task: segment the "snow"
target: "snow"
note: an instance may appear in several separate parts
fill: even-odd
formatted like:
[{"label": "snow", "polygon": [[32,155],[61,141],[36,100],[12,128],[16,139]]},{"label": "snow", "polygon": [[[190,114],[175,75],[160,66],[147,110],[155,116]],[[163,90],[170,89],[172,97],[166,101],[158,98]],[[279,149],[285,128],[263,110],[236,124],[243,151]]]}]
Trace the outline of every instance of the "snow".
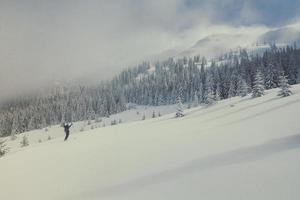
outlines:
[{"label": "snow", "polygon": [[[113,126],[108,126],[82,132],[76,132],[84,122],[76,123],[67,142],[63,142],[63,129],[59,127],[51,127],[48,132],[37,130],[27,134],[30,145],[23,148],[19,148],[20,135],[16,141],[7,140],[12,149],[10,153],[0,159],[1,185],[0,199],[59,199],[83,199],[132,200],[136,199],[151,200],[211,199],[245,200],[249,199],[296,200],[300,199],[300,123],[300,85],[296,85],[291,88],[293,95],[283,98],[277,96],[279,89],[269,90],[263,97],[253,98],[249,95],[243,98],[237,97],[225,100],[208,107],[197,107],[185,111],[185,118],[174,118],[175,107],[161,107],[156,109],[166,110],[162,117],[151,119],[153,107],[147,109],[149,117],[145,120],[141,120],[142,113],[136,117],[136,111],[144,108],[140,107],[120,114],[126,123]],[[43,137],[43,143],[35,142],[39,137]],[[44,140],[49,134],[53,139],[49,141]]]},{"label": "snow", "polygon": [[[150,106],[144,105],[144,106],[132,104],[130,105],[130,109],[120,113],[114,114],[108,117],[103,117],[100,122],[94,121],[96,120],[91,120],[91,124],[88,124],[88,121],[75,122],[71,128],[71,135],[76,135],[79,133],[89,133],[90,130],[95,129],[103,128],[107,126],[111,126],[111,122],[115,119],[118,124],[120,119],[122,124],[130,122],[138,121],[142,120],[142,119],[145,114],[145,118],[148,119],[152,118],[153,110],[158,118],[159,113],[162,115],[164,115],[175,112],[177,105],[154,106]],[[18,135],[18,139],[11,141],[10,137],[3,139],[8,141],[7,145],[10,149],[10,152],[19,151],[21,148],[20,143],[24,134],[28,137],[31,146],[33,143],[34,145],[38,144],[40,139],[43,142],[48,142],[48,138],[50,135],[51,140],[60,137],[64,136],[63,128],[58,125],[49,127],[45,129],[35,130]]]}]

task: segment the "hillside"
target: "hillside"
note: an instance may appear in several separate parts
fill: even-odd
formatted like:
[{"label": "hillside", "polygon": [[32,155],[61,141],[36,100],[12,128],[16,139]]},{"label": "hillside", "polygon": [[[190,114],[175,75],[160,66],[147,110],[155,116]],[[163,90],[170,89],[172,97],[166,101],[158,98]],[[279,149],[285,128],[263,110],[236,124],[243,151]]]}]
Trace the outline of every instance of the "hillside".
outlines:
[{"label": "hillside", "polygon": [[[172,57],[179,58],[186,56],[188,57],[200,55],[204,56],[211,60],[216,60],[229,52],[234,52],[238,53],[241,49],[245,49],[250,55],[263,54],[267,50],[271,48],[271,45],[275,44],[278,47],[284,47],[288,45],[295,45],[299,46],[300,37],[300,33],[299,24],[294,24],[296,25],[283,27],[273,29],[257,34],[231,34],[220,34],[210,35],[203,38],[195,42],[195,44],[181,52],[177,52],[174,50],[169,50],[168,56]],[[164,53],[167,54],[167,52]]]},{"label": "hillside", "polygon": [[[55,139],[36,144],[14,151],[0,159],[1,180],[6,180],[0,182],[0,199],[21,199],[25,200],[46,199],[52,200],[56,199],[94,199],[121,200],[147,199],[151,200],[168,199],[176,200],[187,199],[228,199],[232,200],[249,199],[296,200],[300,198],[299,188],[300,184],[300,134],[299,114],[300,102],[300,85],[294,85],[292,89],[294,94],[289,97],[281,98],[277,96],[278,89],[269,90],[265,96],[253,99],[249,96],[243,98],[237,97],[221,101],[217,104],[209,107],[198,107],[185,111],[186,116],[177,120],[172,113],[158,118],[99,128],[72,135],[69,141],[63,142],[63,134]],[[36,134],[45,135],[44,129]]]},{"label": "hillside", "polygon": [[[251,55],[245,50],[241,50],[237,52],[230,52],[216,62],[212,62],[203,57],[198,56],[192,57],[185,57],[181,59],[170,59],[154,64],[150,62],[143,62],[135,67],[126,69],[115,76],[112,80],[93,85],[82,85],[76,81],[70,85],[58,85],[44,90],[39,93],[31,95],[17,96],[9,101],[0,103],[0,137],[15,135],[32,130],[44,128],[66,122],[75,122],[87,120],[98,120],[104,117],[108,117],[114,114],[119,113],[128,109],[127,105],[132,104],[158,106],[174,104],[179,95],[183,102],[189,104],[195,101],[202,103],[207,103],[209,96],[214,98],[223,100],[230,97],[239,96],[243,88],[247,88],[247,92],[251,92],[255,84],[255,76],[259,73],[261,73],[265,88],[270,89],[279,87],[281,73],[285,75],[290,85],[300,84],[300,50],[295,47],[288,46],[281,48],[273,47],[267,51],[269,47],[265,45],[259,50],[262,54],[255,56]],[[258,48],[256,47],[249,52],[257,52]]]}]

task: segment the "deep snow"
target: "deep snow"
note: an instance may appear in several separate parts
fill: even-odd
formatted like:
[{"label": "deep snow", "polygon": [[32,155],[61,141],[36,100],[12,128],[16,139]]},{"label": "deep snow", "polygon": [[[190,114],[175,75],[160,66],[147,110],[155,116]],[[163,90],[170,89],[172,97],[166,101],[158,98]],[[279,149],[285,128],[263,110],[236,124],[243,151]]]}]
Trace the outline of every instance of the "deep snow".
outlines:
[{"label": "deep snow", "polygon": [[[51,127],[48,132],[41,130],[26,133],[29,138],[30,146],[23,148],[19,148],[20,136],[14,141],[7,140],[12,152],[0,159],[0,199],[73,199],[87,199],[130,200],[139,199],[148,200],[215,199],[242,200],[247,199],[276,200],[283,199],[296,200],[300,199],[300,108],[300,84],[292,87],[293,95],[289,97],[281,98],[277,96],[278,89],[267,91],[265,96],[253,99],[249,96],[243,98],[237,97],[222,101],[210,107],[199,107],[186,110],[186,116],[178,119],[174,117],[174,113],[164,115],[160,118],[141,120],[141,116],[134,118],[137,110],[131,110],[117,116],[128,116],[124,123],[116,126],[108,126],[82,132],[78,132],[83,123],[76,123],[72,134],[67,142],[63,142],[63,129],[59,127]],[[45,139],[49,134],[53,139],[49,141]],[[41,144],[36,141],[40,138],[44,138]],[[149,114],[153,112],[150,107]],[[159,110],[165,110],[162,106]]]}]

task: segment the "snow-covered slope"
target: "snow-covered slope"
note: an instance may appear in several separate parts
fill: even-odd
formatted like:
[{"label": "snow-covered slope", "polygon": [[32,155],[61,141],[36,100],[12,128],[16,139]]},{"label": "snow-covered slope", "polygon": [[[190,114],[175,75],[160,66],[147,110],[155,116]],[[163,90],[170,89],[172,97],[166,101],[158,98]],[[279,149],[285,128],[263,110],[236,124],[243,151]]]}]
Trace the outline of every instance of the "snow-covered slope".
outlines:
[{"label": "snow-covered slope", "polygon": [[[90,130],[72,135],[67,142],[63,142],[63,135],[54,139],[13,151],[0,159],[0,170],[1,174],[0,189],[0,199],[26,199],[30,200],[41,199],[68,199],[72,200],[81,199],[133,200],[137,199],[150,200],[214,199],[231,200],[259,199],[264,200],[268,199],[277,200],[283,199],[296,200],[300,199],[300,123],[300,85],[295,85],[293,89],[293,96],[283,98],[277,97],[277,89],[268,91],[265,96],[254,99],[249,97],[242,98],[238,97],[222,101],[215,105],[208,107],[198,107],[186,111],[186,116],[180,119],[174,118],[174,113],[155,118]],[[44,130],[35,134],[45,134]]]},{"label": "snow-covered slope", "polygon": [[171,51],[170,49],[168,56],[171,57],[180,58],[184,56],[191,57],[197,55],[205,56],[209,59],[215,59],[229,52],[234,51],[238,51],[237,52],[241,49],[246,49],[251,54],[255,55],[256,53],[260,54],[269,49],[271,44],[275,44],[279,47],[285,47],[288,45],[292,45],[296,44],[298,47],[300,43],[300,24],[293,24],[293,25],[270,29],[262,33],[252,34],[243,33],[229,34],[215,34],[207,36],[195,42],[195,44],[187,48],[183,51]]},{"label": "snow-covered slope", "polygon": [[283,27],[285,28],[280,28],[275,30],[269,31],[266,33],[260,36],[258,40],[259,42],[263,42],[271,44],[274,43],[278,43],[293,44],[294,42],[298,44],[299,44],[300,40],[300,30],[297,29],[292,27]]},{"label": "snow-covered slope", "polygon": [[190,56],[203,55],[209,58],[213,58],[218,57],[233,49],[235,49],[239,47],[240,46],[244,46],[242,47],[248,46],[252,43],[254,39],[250,40],[248,35],[237,34],[233,35],[225,34],[219,34],[215,35],[211,35],[199,40],[191,47],[180,53],[175,56],[177,57]]},{"label": "snow-covered slope", "polygon": [[[144,106],[132,104],[128,105],[129,109],[123,112],[111,115],[112,116],[102,118],[96,121],[94,120],[88,121],[74,122],[71,131],[71,135],[76,135],[79,133],[89,133],[90,130],[107,127],[107,126],[111,126],[112,121],[116,121],[117,124],[126,123],[143,120],[143,118],[147,119],[152,118],[154,113],[155,117],[161,116],[172,113],[176,110],[176,105],[154,106]],[[18,151],[22,148],[20,144],[24,135],[28,138],[30,145],[35,145],[39,143],[46,142],[53,139],[62,137],[64,136],[64,132],[62,127],[58,125],[52,126],[41,130],[35,130],[20,134],[15,141],[9,137],[5,138],[10,153]]]}]

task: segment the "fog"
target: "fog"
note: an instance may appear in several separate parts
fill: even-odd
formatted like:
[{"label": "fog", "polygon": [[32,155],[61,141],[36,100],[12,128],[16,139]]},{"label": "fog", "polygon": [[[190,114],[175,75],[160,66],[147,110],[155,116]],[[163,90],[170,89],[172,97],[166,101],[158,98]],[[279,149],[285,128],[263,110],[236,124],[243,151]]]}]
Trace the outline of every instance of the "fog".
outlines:
[{"label": "fog", "polygon": [[[146,59],[159,58],[160,53],[175,48],[186,48],[192,45],[198,40],[208,35],[223,33],[229,34],[239,32],[253,36],[270,29],[272,25],[262,20],[265,14],[258,9],[252,1],[227,0],[220,3],[214,0],[210,1],[206,0],[201,1],[191,0],[112,0],[108,1],[102,0],[25,0],[0,0],[0,96],[1,100],[32,91],[58,82],[71,81],[95,82],[108,79],[123,69],[136,64]],[[239,7],[239,11],[233,15],[228,13]],[[289,17],[286,21],[291,20],[297,16]]]}]

